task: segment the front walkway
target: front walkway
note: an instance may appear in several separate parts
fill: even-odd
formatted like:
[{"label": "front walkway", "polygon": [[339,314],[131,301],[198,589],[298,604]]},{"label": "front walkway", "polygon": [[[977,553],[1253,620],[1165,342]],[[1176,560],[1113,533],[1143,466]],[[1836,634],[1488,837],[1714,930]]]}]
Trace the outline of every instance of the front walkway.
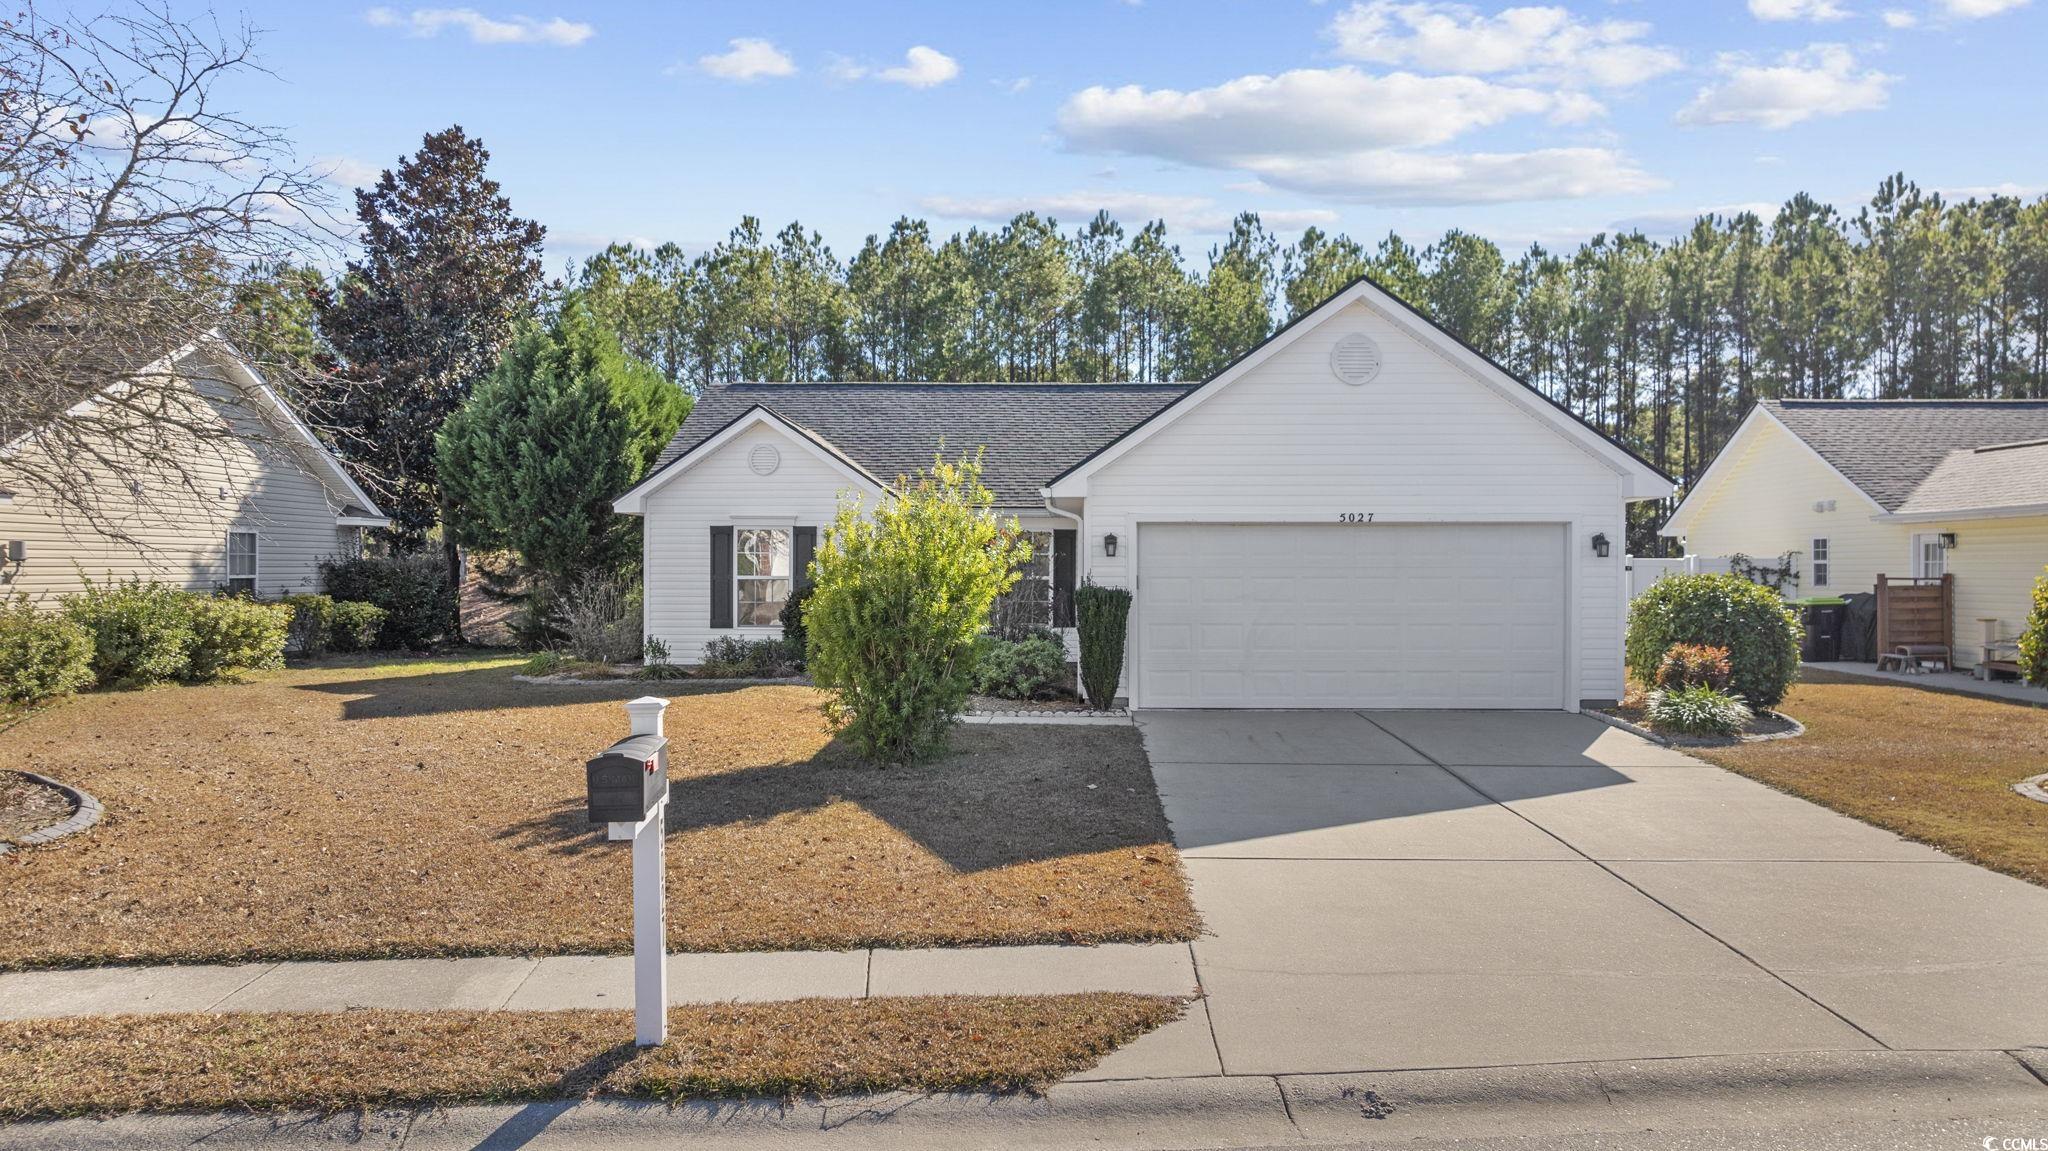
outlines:
[{"label": "front walkway", "polygon": [[1854,661],[1806,662],[1803,667],[1850,677],[1897,684],[1933,691],[1956,693],[2048,707],[2048,689],[2012,680],[1980,680],[1968,671],[1912,673],[1877,669],[1874,664]]},{"label": "front walkway", "polygon": [[1110,1056],[1096,1075],[1273,1074],[1468,1067],[1826,1051],[2017,1049],[2048,1042],[2048,890],[1992,873],[1591,720],[1560,712],[1145,712],[1137,718],[1209,932],[1192,946],[1207,999],[1179,1021]]}]

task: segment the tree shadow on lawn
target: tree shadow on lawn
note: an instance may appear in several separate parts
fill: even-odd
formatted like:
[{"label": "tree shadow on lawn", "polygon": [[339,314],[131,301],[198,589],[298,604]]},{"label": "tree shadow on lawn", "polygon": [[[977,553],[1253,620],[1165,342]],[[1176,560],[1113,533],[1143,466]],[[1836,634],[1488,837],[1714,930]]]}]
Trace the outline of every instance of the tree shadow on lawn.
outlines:
[{"label": "tree shadow on lawn", "polygon": [[[956,730],[951,753],[933,762],[910,766],[872,767],[838,739],[807,760],[696,775],[672,761],[667,833],[671,838],[746,824],[769,836],[778,817],[819,812],[837,803],[855,804],[960,874],[1073,856],[1172,843],[1138,734],[1127,727],[987,726]],[[575,854],[608,845],[602,827],[589,824],[585,806],[578,801],[508,827],[496,837],[521,847]],[[809,833],[792,828],[788,834],[808,841]]]},{"label": "tree shadow on lawn", "polygon": [[[758,685],[745,683],[692,684],[689,680],[648,681],[632,679],[561,685],[524,683],[511,679],[517,668],[500,666],[368,679],[336,679],[292,685],[297,689],[345,697],[342,707],[343,720],[364,720],[553,707],[598,702],[619,702],[646,695],[669,698],[740,691]],[[621,712],[619,736],[626,735],[624,716]]]}]

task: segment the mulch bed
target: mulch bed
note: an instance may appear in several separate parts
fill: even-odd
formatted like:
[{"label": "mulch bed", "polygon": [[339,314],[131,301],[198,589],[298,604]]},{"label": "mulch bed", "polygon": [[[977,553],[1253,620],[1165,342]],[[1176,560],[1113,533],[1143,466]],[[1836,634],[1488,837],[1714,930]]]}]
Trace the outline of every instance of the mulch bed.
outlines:
[{"label": "mulch bed", "polygon": [[0,768],[0,843],[14,843],[24,836],[68,819],[73,814],[74,805],[61,791]]},{"label": "mulch bed", "polygon": [[[1738,737],[1698,737],[1668,732],[1657,732],[1660,736],[1690,746],[1705,746],[1736,743],[1746,739],[1784,735],[1798,730],[1798,723],[1776,711],[1760,710],[1755,713]],[[1600,710],[1650,731],[1656,730],[1648,721],[1645,707],[1617,704]]]},{"label": "mulch bed", "polygon": [[313,1110],[617,1096],[670,1100],[699,1097],[828,1095],[882,1090],[1033,1089],[1092,1066],[1107,1052],[1181,1014],[1181,999],[1102,993],[1038,997],[948,997],[799,1001],[671,1008],[669,1043],[646,1051],[633,1047],[632,1015],[622,1011],[502,1012],[353,1011],[340,1013],[184,1014],[0,1022],[0,1120],[130,1112],[292,1108]]},{"label": "mulch bed", "polygon": [[993,713],[1016,712],[1053,714],[1070,713],[1088,713],[1096,710],[1084,701],[1072,698],[1059,698],[1043,700],[1019,700],[980,695],[970,696],[970,711],[976,713]]},{"label": "mulch bed", "polygon": [[583,762],[626,732],[620,701],[651,692],[670,698],[671,804],[668,897],[671,947],[702,951],[1191,939],[1200,927],[1136,731],[1128,728],[980,725],[957,728],[951,756],[919,767],[870,767],[828,735],[818,691],[800,686],[714,687],[636,682],[555,691],[511,682],[515,659],[470,656],[396,663],[341,659],[261,675],[246,684],[85,695],[0,731],[0,759],[86,788],[111,814],[90,834],[0,857],[0,968],[113,962],[619,952],[630,949],[630,854],[586,822]]},{"label": "mulch bed", "polygon": [[1989,699],[1837,677],[1808,670],[1783,703],[1783,710],[1806,725],[1802,738],[1701,749],[1691,752],[1733,771],[1977,863],[2048,886],[2048,807],[2012,791],[2012,785],[2048,766],[2048,710]]}]

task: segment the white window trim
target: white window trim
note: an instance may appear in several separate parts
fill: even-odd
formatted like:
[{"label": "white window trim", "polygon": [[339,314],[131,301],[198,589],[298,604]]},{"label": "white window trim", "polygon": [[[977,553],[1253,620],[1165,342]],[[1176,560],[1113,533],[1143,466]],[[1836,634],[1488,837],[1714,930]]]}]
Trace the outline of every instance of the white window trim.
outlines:
[{"label": "white window trim", "polygon": [[1810,541],[1810,575],[1811,586],[1816,589],[1831,586],[1831,542],[1829,537],[1812,537]]},{"label": "white window trim", "polygon": [[[760,632],[776,630],[780,627],[779,621],[772,624],[741,623],[742,605],[740,595],[741,580],[762,580],[783,578],[790,582],[792,594],[795,585],[794,564],[795,529],[793,520],[786,523],[772,522],[734,523],[731,566],[733,630]],[[764,576],[741,577],[737,571],[741,536],[748,531],[769,531],[782,533],[788,542],[787,553],[792,573],[784,577]]]},{"label": "white window trim", "polygon": [[1931,574],[1927,573],[1924,557],[1926,545],[1931,542],[1939,547],[1941,532],[1927,532],[1911,534],[1911,571],[1914,579],[1932,579],[1946,573],[1947,567],[1946,549],[1942,547],[1942,571]]},{"label": "white window trim", "polygon": [[[235,579],[247,578],[250,582],[249,594],[254,597],[260,589],[262,547],[260,533],[253,529],[243,528],[230,528],[226,534],[225,569],[224,585],[232,591]],[[234,571],[234,556],[233,539],[239,535],[249,536],[250,542],[251,572],[246,576],[237,576]]]}]

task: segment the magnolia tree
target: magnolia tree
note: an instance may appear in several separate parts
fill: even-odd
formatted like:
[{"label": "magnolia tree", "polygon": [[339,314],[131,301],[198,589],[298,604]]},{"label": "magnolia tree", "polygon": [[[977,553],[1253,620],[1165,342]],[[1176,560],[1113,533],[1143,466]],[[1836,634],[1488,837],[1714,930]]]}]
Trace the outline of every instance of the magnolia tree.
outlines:
[{"label": "magnolia tree", "polygon": [[809,671],[817,685],[832,693],[826,712],[833,725],[870,761],[911,763],[943,750],[952,722],[966,707],[975,668],[975,640],[987,627],[992,603],[1012,586],[1030,553],[1028,537],[992,513],[993,495],[982,483],[978,456],[954,464],[937,458],[929,472],[898,480],[876,507],[867,510],[858,499],[846,499],[817,549],[811,572],[813,590],[804,611]]}]

